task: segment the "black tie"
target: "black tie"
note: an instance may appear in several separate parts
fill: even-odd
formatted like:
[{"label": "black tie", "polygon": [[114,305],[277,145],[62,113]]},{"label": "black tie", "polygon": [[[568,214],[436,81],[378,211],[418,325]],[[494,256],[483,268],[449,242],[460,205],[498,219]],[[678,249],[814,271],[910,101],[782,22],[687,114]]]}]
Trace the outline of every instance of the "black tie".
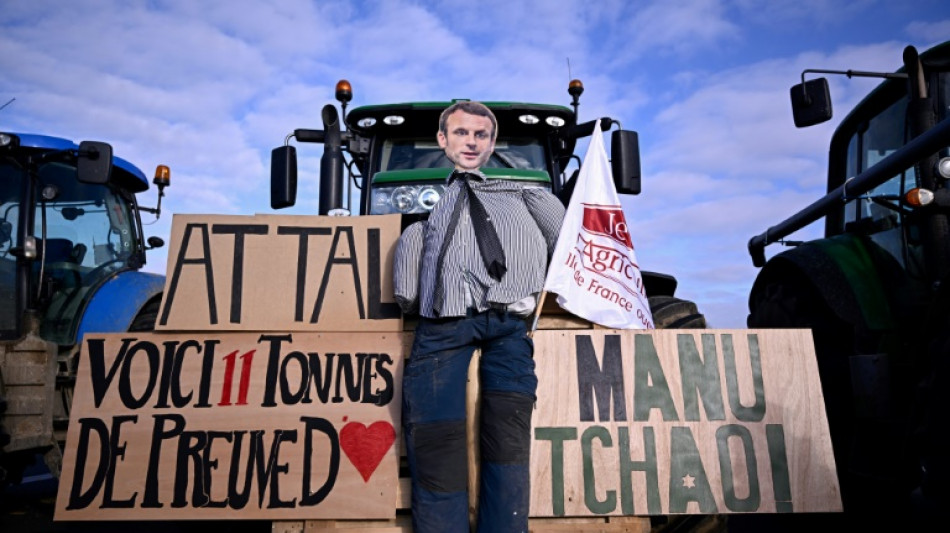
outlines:
[{"label": "black tie", "polygon": [[443,298],[442,279],[443,262],[449,244],[456,230],[463,204],[468,199],[470,213],[477,242],[483,261],[490,276],[496,280],[501,280],[507,270],[504,251],[495,229],[482,203],[472,189],[470,183],[470,179],[479,179],[472,174],[465,172],[454,172],[453,179],[462,179],[462,184],[448,224],[439,253],[436,272],[437,280],[435,299],[436,311],[440,310]]}]

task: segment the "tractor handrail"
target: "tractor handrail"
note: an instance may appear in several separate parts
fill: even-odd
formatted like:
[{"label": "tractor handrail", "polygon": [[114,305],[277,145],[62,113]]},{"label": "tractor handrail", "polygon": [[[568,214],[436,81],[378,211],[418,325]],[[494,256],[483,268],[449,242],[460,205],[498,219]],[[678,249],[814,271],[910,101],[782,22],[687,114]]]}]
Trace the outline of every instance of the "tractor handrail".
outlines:
[{"label": "tractor handrail", "polygon": [[903,147],[886,157],[877,164],[828,193],[823,197],[785,220],[750,239],[748,247],[754,266],[761,267],[765,264],[764,248],[769,244],[776,242],[819,219],[851,197],[863,194],[884,183],[898,173],[907,169],[926,157],[950,145],[950,118],[943,120],[928,131],[921,134]]}]

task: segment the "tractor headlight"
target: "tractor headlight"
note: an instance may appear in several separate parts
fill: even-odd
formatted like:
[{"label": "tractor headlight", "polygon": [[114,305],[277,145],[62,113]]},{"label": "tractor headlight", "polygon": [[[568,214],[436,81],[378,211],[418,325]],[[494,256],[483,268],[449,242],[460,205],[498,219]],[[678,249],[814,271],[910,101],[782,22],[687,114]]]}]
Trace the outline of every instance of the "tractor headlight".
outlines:
[{"label": "tractor headlight", "polygon": [[441,187],[437,189],[433,187],[425,187],[420,191],[419,198],[419,205],[429,212],[432,209],[442,196],[442,192]]},{"label": "tractor headlight", "polygon": [[415,188],[407,186],[403,186],[398,188],[393,192],[391,202],[396,211],[403,213],[411,213],[416,203],[416,198],[417,196]]},{"label": "tractor headlight", "polygon": [[2,148],[10,146],[15,148],[19,143],[19,139],[16,135],[5,133],[0,133],[0,148]]},{"label": "tractor headlight", "polygon": [[394,187],[376,187],[372,193],[372,209],[371,214],[385,214],[400,213],[409,214],[428,213],[442,196],[444,189],[443,185],[419,184],[415,185],[405,185]]}]

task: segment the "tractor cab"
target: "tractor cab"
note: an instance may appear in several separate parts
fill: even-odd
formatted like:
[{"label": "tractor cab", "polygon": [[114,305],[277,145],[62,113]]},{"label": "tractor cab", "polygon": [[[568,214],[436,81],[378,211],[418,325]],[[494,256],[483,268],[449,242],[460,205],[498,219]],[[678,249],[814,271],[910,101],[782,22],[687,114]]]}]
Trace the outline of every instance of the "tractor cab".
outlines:
[{"label": "tractor cab", "polygon": [[111,147],[104,143],[76,143],[56,137],[2,133],[0,147],[0,334],[3,339],[15,339],[23,334],[22,314],[27,311],[39,314],[41,338],[65,346],[75,342],[79,320],[90,297],[98,287],[118,271],[139,269],[145,262],[146,243],[142,236],[142,227],[135,195],[149,188],[147,178],[136,166],[111,154]]},{"label": "tractor cab", "polygon": [[[403,103],[360,106],[346,114],[346,106],[352,97],[350,83],[342,79],[337,85],[336,95],[343,113],[331,104],[322,109],[323,130],[297,129],[287,137],[285,145],[272,151],[271,204],[275,210],[295,204],[297,172],[296,149],[289,141],[324,144],[320,172],[319,214],[379,214],[402,213],[404,224],[426,216],[441,196],[443,184],[452,166],[436,141],[441,112],[456,101]],[[575,109],[557,105],[483,101],[499,122],[494,154],[482,170],[488,177],[527,182],[549,188],[566,203],[574,183],[566,171],[572,162],[581,163],[575,152],[577,140],[593,135],[596,120],[577,124],[577,99],[583,91],[581,83],[574,79],[569,89]],[[619,126],[611,134],[611,163],[618,192],[637,195],[640,191],[640,171],[637,132],[621,129],[618,121],[605,117],[600,120],[603,131]],[[347,187],[358,192],[345,195]],[[344,153],[349,154],[349,161],[344,161]]]}]

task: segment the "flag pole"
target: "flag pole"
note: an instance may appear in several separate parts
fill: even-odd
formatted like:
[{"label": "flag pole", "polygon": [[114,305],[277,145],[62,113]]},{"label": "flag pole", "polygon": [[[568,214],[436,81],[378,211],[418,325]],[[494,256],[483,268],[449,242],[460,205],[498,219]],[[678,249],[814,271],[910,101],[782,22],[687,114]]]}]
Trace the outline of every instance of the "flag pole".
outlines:
[{"label": "flag pole", "polygon": [[535,312],[533,320],[532,325],[528,333],[529,337],[531,337],[537,328],[541,311],[548,291],[542,291],[539,297],[539,300]]}]

